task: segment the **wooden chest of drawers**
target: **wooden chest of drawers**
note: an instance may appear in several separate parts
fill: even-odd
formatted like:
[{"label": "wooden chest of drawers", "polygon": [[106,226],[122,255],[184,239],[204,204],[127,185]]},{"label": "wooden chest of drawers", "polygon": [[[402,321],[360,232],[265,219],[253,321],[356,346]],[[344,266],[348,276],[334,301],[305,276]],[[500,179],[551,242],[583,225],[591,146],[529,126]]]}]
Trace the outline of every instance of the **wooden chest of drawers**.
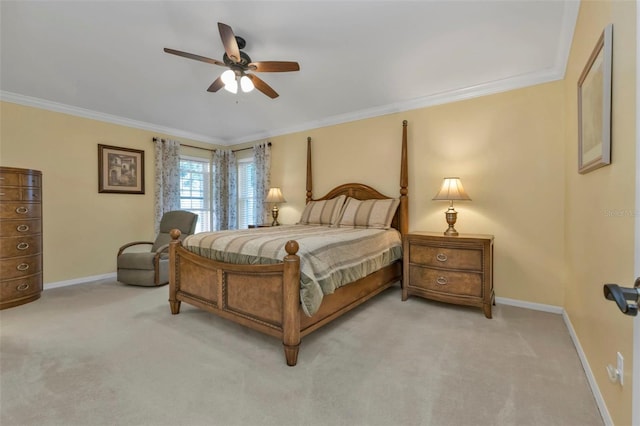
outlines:
[{"label": "wooden chest of drawers", "polygon": [[42,192],[42,181],[41,172],[33,170],[4,167],[0,167],[0,310],[37,300],[40,296],[43,288],[42,277],[42,210],[41,206]]},{"label": "wooden chest of drawers", "polygon": [[491,318],[491,307],[494,302],[493,279],[493,235],[473,235],[445,236],[441,233],[415,232],[406,235],[403,244],[403,282],[402,299],[406,300],[410,294],[445,302],[482,307],[487,318]]}]

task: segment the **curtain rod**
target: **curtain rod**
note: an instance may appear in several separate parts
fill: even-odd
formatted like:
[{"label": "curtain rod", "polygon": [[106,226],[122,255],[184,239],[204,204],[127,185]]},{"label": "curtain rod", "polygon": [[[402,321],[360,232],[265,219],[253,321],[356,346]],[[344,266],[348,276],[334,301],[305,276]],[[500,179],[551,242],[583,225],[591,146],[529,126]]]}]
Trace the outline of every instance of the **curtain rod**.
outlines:
[{"label": "curtain rod", "polygon": [[[180,146],[183,146],[198,149],[214,152],[216,151],[216,149],[212,149],[195,146],[186,144],[180,143]],[[246,148],[232,150],[233,153],[238,152],[246,150],[253,149],[252,147],[248,147]],[[158,140],[157,136],[152,138],[154,142]],[[271,142],[268,142],[266,145],[271,146]]]}]

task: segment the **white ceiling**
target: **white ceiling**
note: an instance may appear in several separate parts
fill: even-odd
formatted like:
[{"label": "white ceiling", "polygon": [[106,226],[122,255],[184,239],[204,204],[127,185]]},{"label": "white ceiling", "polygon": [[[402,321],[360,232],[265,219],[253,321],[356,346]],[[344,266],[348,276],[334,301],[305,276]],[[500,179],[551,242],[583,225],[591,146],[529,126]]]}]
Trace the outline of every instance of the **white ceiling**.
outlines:
[{"label": "white ceiling", "polygon": [[[0,95],[3,100],[85,116],[217,144],[229,145],[292,132],[446,102],[563,78],[579,5],[578,0],[358,1],[62,1],[0,1]],[[244,50],[254,61],[279,60],[300,62],[300,72],[257,74],[281,95],[273,100],[257,91],[235,95],[224,90],[214,93],[205,91],[225,68],[164,53],[164,46],[220,60],[224,52],[216,22],[224,22],[248,42]]]}]

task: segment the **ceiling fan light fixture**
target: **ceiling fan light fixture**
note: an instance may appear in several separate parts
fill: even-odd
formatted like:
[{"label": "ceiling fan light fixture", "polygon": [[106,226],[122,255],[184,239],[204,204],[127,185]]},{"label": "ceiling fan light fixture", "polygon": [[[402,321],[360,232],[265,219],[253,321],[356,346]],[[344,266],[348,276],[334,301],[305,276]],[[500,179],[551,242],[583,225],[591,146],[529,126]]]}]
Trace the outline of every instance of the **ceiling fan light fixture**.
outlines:
[{"label": "ceiling fan light fixture", "polygon": [[236,81],[236,75],[234,71],[230,69],[225,71],[224,71],[221,76],[221,80],[226,85],[224,86],[229,85]]},{"label": "ceiling fan light fixture", "polygon": [[238,84],[236,80],[232,80],[232,81],[224,86],[225,90],[226,90],[234,94],[236,94],[238,90]]},{"label": "ceiling fan light fixture", "polygon": [[300,67],[297,62],[285,61],[267,61],[253,62],[247,53],[241,51],[247,43],[243,38],[236,36],[230,26],[218,21],[218,28],[225,52],[222,61],[190,53],[164,47],[164,52],[215,65],[230,68],[217,77],[207,89],[208,92],[216,92],[222,88],[234,94],[238,93],[238,86],[246,93],[256,89],[273,100],[279,96],[277,92],[264,81],[255,74],[245,74],[249,72],[282,72],[299,71]]},{"label": "ceiling fan light fixture", "polygon": [[245,75],[243,75],[240,80],[240,84],[243,92],[247,93],[252,91],[255,87],[251,79]]}]

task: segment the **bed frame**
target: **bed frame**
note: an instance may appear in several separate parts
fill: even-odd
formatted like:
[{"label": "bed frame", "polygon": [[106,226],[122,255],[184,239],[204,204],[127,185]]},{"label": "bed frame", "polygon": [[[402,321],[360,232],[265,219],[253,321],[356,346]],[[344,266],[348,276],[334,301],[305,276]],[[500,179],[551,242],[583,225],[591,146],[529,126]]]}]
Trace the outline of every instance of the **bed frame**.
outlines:
[{"label": "bed frame", "polygon": [[[402,259],[359,280],[339,288],[332,294],[324,296],[319,311],[309,318],[303,313],[300,300],[300,260],[297,255],[298,243],[292,240],[287,243],[285,248],[287,253],[282,263],[265,265],[243,265],[223,263],[199,256],[185,249],[179,239],[180,231],[172,230],[170,248],[170,272],[169,301],[172,314],[178,314],[183,301],[189,304],[282,340],[287,364],[292,367],[296,365],[301,338],[349,311],[402,279]],[[408,230],[407,120],[403,120],[399,207],[391,225],[404,236]],[[359,199],[385,199],[390,198],[364,184],[351,183],[336,187],[319,200],[330,199],[342,194]],[[312,200],[311,155],[311,138],[307,139],[307,177],[306,196],[307,202]]]}]

